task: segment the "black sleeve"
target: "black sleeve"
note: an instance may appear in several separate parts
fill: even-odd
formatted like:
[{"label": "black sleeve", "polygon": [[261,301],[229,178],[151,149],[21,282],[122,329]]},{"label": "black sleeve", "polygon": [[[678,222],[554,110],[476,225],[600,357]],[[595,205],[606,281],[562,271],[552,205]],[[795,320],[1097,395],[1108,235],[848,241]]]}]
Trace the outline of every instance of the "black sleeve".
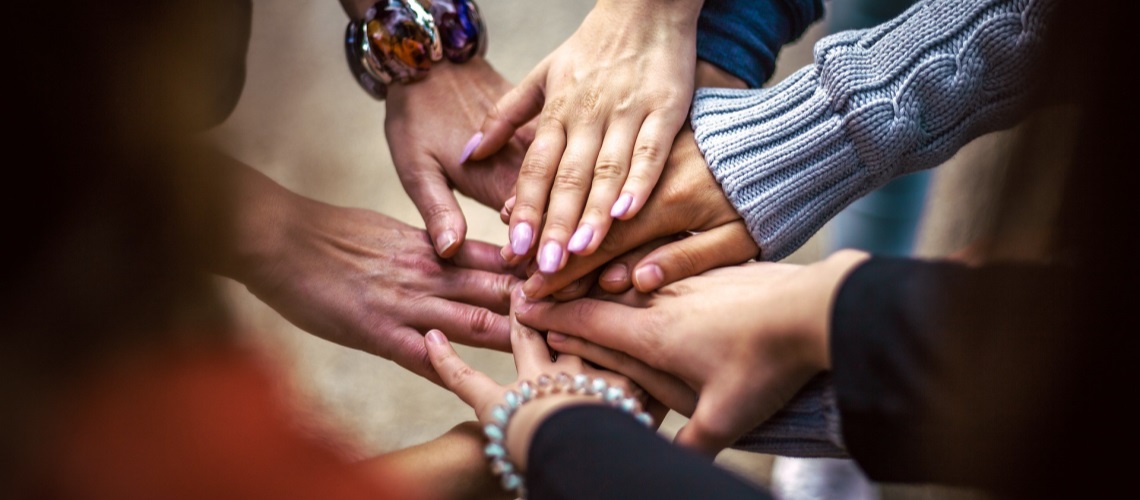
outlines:
[{"label": "black sleeve", "polygon": [[526,481],[530,499],[622,499],[639,498],[672,499],[713,498],[720,499],[766,499],[771,497],[745,481],[718,467],[705,458],[668,442],[619,410],[601,405],[579,405],[558,411],[539,426],[532,441],[527,466]]},{"label": "black sleeve", "polygon": [[831,350],[833,373],[844,438],[848,451],[873,480],[901,482],[928,482],[997,489],[1010,478],[1019,476],[1058,434],[1043,408],[1063,382],[1069,337],[1072,270],[1056,267],[1004,264],[973,268],[957,264],[874,257],[851,273],[837,295],[832,317]]}]

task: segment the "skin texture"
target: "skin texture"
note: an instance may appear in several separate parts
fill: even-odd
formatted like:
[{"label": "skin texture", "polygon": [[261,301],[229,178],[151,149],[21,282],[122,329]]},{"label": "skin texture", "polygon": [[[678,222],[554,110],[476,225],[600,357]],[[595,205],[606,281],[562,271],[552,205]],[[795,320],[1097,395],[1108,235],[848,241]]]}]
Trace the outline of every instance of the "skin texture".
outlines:
[{"label": "skin texture", "polygon": [[[432,363],[446,387],[474,409],[478,420],[483,424],[491,422],[490,413],[494,406],[502,403],[506,392],[517,388],[519,383],[534,380],[543,373],[552,377],[562,372],[572,376],[583,372],[591,377],[603,377],[613,386],[624,388],[627,394],[642,394],[642,404],[649,404],[648,409],[658,423],[667,410],[662,406],[645,398],[643,392],[622,375],[588,366],[581,358],[563,353],[552,361],[552,354],[541,334],[515,320],[512,314],[511,329],[511,341],[518,377],[516,381],[502,386],[484,374],[473,369],[459,357],[443,334],[435,329],[427,333],[424,342]],[[510,459],[518,467],[525,468],[527,455],[534,432],[544,419],[565,406],[581,404],[602,404],[597,397],[560,393],[545,396],[523,405],[512,418],[506,432],[506,445]],[[525,300],[520,293],[515,293],[513,304],[523,304]]]},{"label": "skin texture", "polygon": [[[564,269],[554,274],[536,272],[530,276],[523,289],[527,297],[538,300],[577,282],[614,259],[654,242],[662,246],[636,254],[640,261],[635,268],[628,265],[632,257],[623,260],[627,269],[636,269],[625,280],[631,280],[642,290],[649,291],[666,284],[713,268],[741,263],[757,256],[759,250],[740,217],[724,195],[701,155],[691,131],[686,128],[676,139],[659,183],[640,215],[628,221],[616,222],[597,251],[589,255],[575,255],[570,257]],[[520,263],[533,254],[518,257],[509,246],[503,249],[504,259],[511,263]],[[655,265],[660,271],[659,278],[651,281],[643,270],[639,284],[638,270]],[[677,241],[676,234],[689,232],[700,232]],[[620,287],[615,285],[612,289],[617,292]]]},{"label": "skin texture", "polygon": [[243,283],[251,292],[303,330],[336,343],[379,355],[435,382],[439,382],[424,350],[421,332],[434,328],[447,328],[460,343],[506,351],[510,346],[507,316],[511,287],[520,280],[497,256],[496,247],[482,242],[468,242],[447,261],[437,257],[426,233],[373,211],[338,207],[304,198],[288,191],[251,168],[235,163],[232,169],[240,187],[232,253],[216,270]]},{"label": "skin texture", "polygon": [[614,218],[629,220],[641,210],[661,174],[671,142],[685,121],[692,95],[696,57],[696,22],[702,0],[600,0],[571,38],[541,62],[519,85],[496,104],[472,142],[477,144],[469,157],[479,160],[501,149],[517,128],[539,115],[538,129],[521,168],[509,232],[515,253],[524,254],[537,248],[540,271],[551,274],[564,266],[570,253],[588,255],[598,250]]},{"label": "skin texture", "polygon": [[[834,297],[845,276],[868,256],[862,252],[844,251],[810,266],[769,263],[755,263],[715,270],[671,284],[650,295],[633,292],[607,299],[583,299],[562,303],[540,302],[516,307],[518,320],[536,329],[561,333],[547,336],[552,348],[562,353],[575,354],[627,375],[657,399],[679,404],[678,412],[691,413],[690,423],[677,434],[677,442],[714,455],[779,410],[813,375],[829,368],[828,325]],[[664,372],[684,383],[680,385],[657,372]]]},{"label": "skin texture", "polygon": [[386,105],[385,126],[386,137],[401,183],[421,214],[437,253],[445,258],[455,255],[465,239],[467,226],[465,218],[453,193],[453,188],[489,207],[501,207],[512,193],[526,149],[534,136],[534,126],[525,124],[512,132],[500,149],[478,161],[460,162],[460,149],[498,98],[510,90],[510,84],[493,67],[479,56],[461,65],[442,63],[434,66],[426,79],[411,84],[390,86]]}]

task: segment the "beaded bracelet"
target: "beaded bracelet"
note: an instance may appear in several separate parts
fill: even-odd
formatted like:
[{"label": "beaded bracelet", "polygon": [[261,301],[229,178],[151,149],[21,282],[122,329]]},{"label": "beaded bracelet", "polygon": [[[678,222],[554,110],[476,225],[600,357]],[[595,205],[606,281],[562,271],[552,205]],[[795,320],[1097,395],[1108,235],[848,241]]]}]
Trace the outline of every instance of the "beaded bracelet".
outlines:
[{"label": "beaded bracelet", "polygon": [[634,416],[636,420],[648,427],[652,427],[653,419],[647,412],[643,411],[640,401],[634,396],[627,396],[622,388],[610,386],[604,378],[598,377],[591,380],[586,374],[579,374],[572,377],[565,373],[559,373],[553,378],[548,375],[540,375],[533,384],[529,381],[520,382],[517,390],[509,390],[504,397],[504,403],[493,407],[491,411],[491,422],[485,425],[483,430],[488,442],[483,452],[489,460],[492,473],[501,477],[501,486],[508,491],[513,491],[521,498],[525,498],[525,484],[517,466],[508,459],[505,442],[506,432],[511,418],[523,404],[546,395],[561,393],[597,396],[610,405]]},{"label": "beaded bracelet", "polygon": [[363,21],[349,21],[345,36],[345,47],[349,68],[357,82],[372,96],[381,100],[386,98],[388,85],[392,83],[406,83],[425,77],[433,63],[445,58],[454,63],[466,62],[476,55],[485,53],[487,44],[486,29],[477,6],[473,0],[381,0],[367,10]]}]

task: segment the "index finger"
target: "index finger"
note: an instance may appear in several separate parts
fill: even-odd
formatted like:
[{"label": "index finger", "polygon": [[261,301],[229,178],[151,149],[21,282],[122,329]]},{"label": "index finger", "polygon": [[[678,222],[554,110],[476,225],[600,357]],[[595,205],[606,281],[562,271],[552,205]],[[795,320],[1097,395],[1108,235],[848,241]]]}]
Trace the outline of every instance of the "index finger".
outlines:
[{"label": "index finger", "polygon": [[644,359],[642,354],[646,352],[646,334],[652,334],[647,324],[647,310],[618,303],[584,297],[573,301],[556,303],[546,302],[529,302],[524,305],[516,306],[515,315],[519,321],[538,330],[559,332],[582,339]]}]

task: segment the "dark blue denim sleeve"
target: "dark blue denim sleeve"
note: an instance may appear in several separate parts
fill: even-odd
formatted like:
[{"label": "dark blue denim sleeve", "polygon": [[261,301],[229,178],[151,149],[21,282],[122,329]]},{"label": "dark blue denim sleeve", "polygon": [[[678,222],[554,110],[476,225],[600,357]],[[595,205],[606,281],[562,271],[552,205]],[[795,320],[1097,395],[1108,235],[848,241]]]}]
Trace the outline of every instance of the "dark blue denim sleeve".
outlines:
[{"label": "dark blue denim sleeve", "polygon": [[823,0],[706,0],[699,18],[697,44],[697,57],[713,64],[743,80],[752,88],[760,87],[772,74],[777,56],[782,46],[800,36],[810,24],[821,18],[823,14]]}]

